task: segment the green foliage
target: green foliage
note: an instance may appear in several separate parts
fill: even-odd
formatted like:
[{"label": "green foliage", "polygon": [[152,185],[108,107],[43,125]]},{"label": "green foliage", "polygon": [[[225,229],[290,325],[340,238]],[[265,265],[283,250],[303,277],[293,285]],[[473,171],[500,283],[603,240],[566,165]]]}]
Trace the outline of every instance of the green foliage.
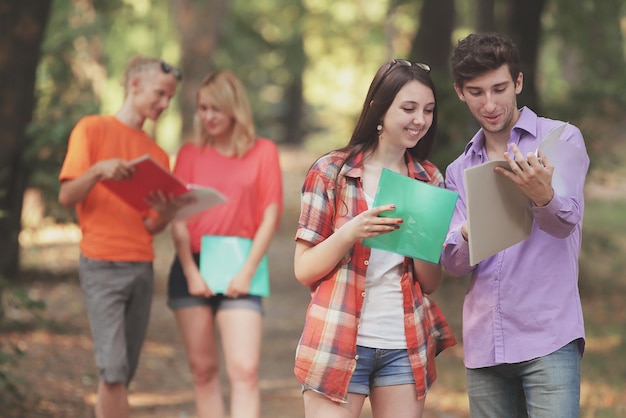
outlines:
[{"label": "green foliage", "polygon": [[304,28],[305,11],[301,1],[285,0],[265,0],[253,2],[239,0],[231,3],[230,18],[223,23],[221,47],[217,50],[213,60],[217,69],[230,69],[240,77],[246,86],[259,134],[278,140],[285,138],[285,127],[284,116],[289,113],[288,90],[295,80],[304,70],[306,63],[306,58],[301,46]]},{"label": "green foliage", "polygon": [[[18,346],[10,342],[4,342],[0,341],[0,405],[5,405],[12,402],[20,402],[22,395],[17,386],[19,382],[17,378],[11,371],[18,361],[23,357],[24,353]],[[30,298],[24,288],[4,279],[0,275],[0,335],[7,327],[8,321],[5,312],[5,302],[11,309],[25,311],[35,315],[40,319],[39,313],[45,308],[45,304],[40,301],[36,301]],[[0,211],[0,218],[4,216]]]},{"label": "green foliage", "polygon": [[7,345],[0,345],[0,405],[4,405],[21,400],[23,396],[19,390],[18,387],[19,380],[11,373],[11,369],[24,354],[16,345],[5,344]]},{"label": "green foliage", "polygon": [[617,359],[623,359],[626,354],[626,312],[623,308],[623,295],[626,290],[626,265],[623,255],[626,250],[626,240],[621,233],[626,223],[626,199],[615,195],[613,199],[587,199],[583,229],[583,238],[580,265],[581,270],[579,285],[583,304],[587,342],[585,355],[583,361],[584,378],[598,388],[589,392],[584,402],[585,406],[582,416],[607,417],[622,417],[626,406],[616,394],[625,393],[626,387],[623,377],[626,373],[626,363]]},{"label": "green foliage", "polygon": [[572,118],[579,118],[587,114],[601,115],[611,112],[618,116],[626,105],[626,72],[625,51],[626,46],[622,27],[626,12],[623,0],[604,0],[600,2],[585,0],[574,6],[567,0],[555,0],[550,5],[544,19],[544,60],[551,71],[543,81],[546,92],[543,99],[548,103],[560,102]]},{"label": "green foliage", "polygon": [[591,293],[601,293],[606,292],[613,293],[617,289],[626,290],[626,281],[624,259],[622,255],[626,249],[626,238],[614,232],[621,231],[626,223],[626,200],[615,199],[617,200],[588,200],[586,205],[583,232],[583,239],[581,257],[581,291]]},{"label": "green foliage", "polygon": [[[410,48],[409,42],[413,33],[399,30],[395,24],[396,19],[401,19],[397,15],[390,17],[391,22],[386,23],[387,15],[387,8],[384,2],[364,2],[358,5],[351,1],[341,0],[337,1],[306,1],[307,12],[304,24],[306,29],[304,39],[305,52],[309,58],[305,76],[305,96],[311,111],[309,117],[313,130],[307,138],[307,146],[316,152],[320,153],[345,145],[348,141],[364,100],[369,85],[378,67],[387,60],[396,56],[406,56]],[[389,28],[398,29],[391,39],[387,39]]]},{"label": "green foliage", "polygon": [[[108,15],[102,11],[89,7],[89,3],[78,4],[68,0],[60,0],[55,2],[42,50],[42,55],[38,69],[36,89],[37,104],[31,125],[28,130],[29,144],[25,154],[26,166],[31,168],[29,186],[40,188],[48,205],[48,211],[57,219],[66,219],[69,214],[55,203],[58,189],[57,173],[65,155],[67,141],[72,127],[81,116],[100,111],[100,101],[97,93],[101,46],[100,33],[106,33]],[[120,2],[114,1],[107,4],[104,10],[108,10]]]},{"label": "green foliage", "polygon": [[[18,346],[10,341],[0,342],[0,405],[5,405],[9,403],[19,403],[23,396],[18,387],[20,381],[11,371],[26,354]],[[4,332],[9,328],[9,324],[4,312],[4,306],[3,301],[13,310],[23,311],[36,316],[40,322],[42,320],[40,314],[45,308],[45,304],[41,301],[36,301],[31,299],[23,287],[15,285],[5,280],[0,277],[0,333]]]}]

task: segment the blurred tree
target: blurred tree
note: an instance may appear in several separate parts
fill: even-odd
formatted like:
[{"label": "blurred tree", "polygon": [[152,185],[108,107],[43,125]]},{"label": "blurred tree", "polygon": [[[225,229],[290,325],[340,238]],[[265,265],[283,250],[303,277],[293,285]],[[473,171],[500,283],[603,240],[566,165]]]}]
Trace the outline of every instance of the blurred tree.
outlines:
[{"label": "blurred tree", "polygon": [[37,99],[32,122],[27,131],[30,143],[25,155],[28,168],[28,186],[36,188],[42,191],[47,212],[59,220],[71,220],[71,213],[57,204],[58,183],[57,176],[61,164],[64,158],[69,134],[77,120],[84,115],[100,112],[101,98],[107,90],[107,75],[106,62],[108,58],[101,33],[109,33],[111,26],[109,18],[120,5],[120,1],[107,1],[102,0],[90,1],[56,0],[52,9],[47,32],[43,44],[41,57],[38,68],[36,89]]},{"label": "blurred tree", "polygon": [[524,88],[518,98],[518,105],[523,106],[529,106],[540,113],[540,105],[537,81],[537,69],[541,44],[542,26],[542,16],[545,6],[545,0],[477,0],[473,26],[476,32],[483,32],[496,31],[506,34],[512,38],[519,48],[523,75],[524,73]]},{"label": "blurred tree", "polygon": [[19,266],[19,252],[18,235],[21,229],[21,210],[26,181],[26,167],[24,163],[24,152],[27,145],[26,128],[32,117],[36,71],[40,55],[40,49],[49,17],[51,0],[0,0],[0,127],[0,142],[2,149],[0,156],[0,211],[4,216],[0,216],[0,275],[12,280],[16,279]]},{"label": "blurred tree", "polygon": [[508,12],[509,16],[508,20],[509,34],[513,40],[518,45],[524,78],[524,86],[522,91],[518,97],[518,106],[528,106],[536,112],[541,113],[537,82],[537,71],[542,30],[541,19],[545,4],[545,0],[515,0],[510,3]]},{"label": "blurred tree", "polygon": [[298,143],[303,141],[305,128],[304,123],[303,75],[306,63],[302,32],[305,10],[301,0],[261,0],[256,2],[213,0],[206,2],[187,0],[171,0],[180,35],[182,54],[182,65],[185,76],[181,98],[181,107],[183,122],[183,138],[191,136],[195,111],[195,94],[198,86],[207,72],[219,69],[230,69],[240,77],[247,89],[260,135],[265,135],[282,142]]},{"label": "blurred tree", "polygon": [[455,23],[455,16],[456,12],[454,0],[424,0],[419,15],[419,28],[413,40],[409,54],[410,58],[421,59],[428,63],[434,72],[449,74],[449,59],[452,47],[451,42],[451,38]]},{"label": "blurred tree", "polygon": [[497,30],[496,26],[495,11],[495,0],[477,0],[476,9],[476,28],[478,32],[489,32]]},{"label": "blurred tree", "polygon": [[307,62],[304,80],[304,91],[308,109],[307,120],[310,125],[306,143],[307,148],[318,153],[326,152],[330,149],[344,146],[348,141],[361,108],[369,85],[378,67],[388,59],[406,57],[410,46],[410,40],[416,29],[415,7],[405,2],[390,5],[386,2],[343,0],[308,0],[304,2],[307,10],[303,33]]},{"label": "blurred tree", "polygon": [[179,98],[182,121],[182,133],[183,139],[188,139],[193,130],[193,123],[196,107],[196,91],[205,75],[210,71],[215,70],[215,59],[214,55],[221,42],[224,23],[229,19],[229,0],[219,0],[197,1],[191,0],[170,0],[180,40],[181,56],[181,64],[185,81],[182,85]]},{"label": "blurred tree", "polygon": [[438,137],[434,154],[430,159],[443,168],[458,152],[458,147],[452,146],[455,141],[459,144],[465,143],[470,132],[474,130],[476,126],[464,104],[459,101],[453,87],[453,82],[450,72],[449,61],[453,46],[451,42],[452,34],[455,27],[456,11],[454,0],[424,0],[419,15],[419,28],[413,39],[411,48],[410,57],[415,60],[423,60],[431,66],[431,76],[437,88],[438,114]]},{"label": "blurred tree", "polygon": [[304,47],[304,37],[303,33],[305,21],[306,10],[301,0],[291,0],[289,7],[289,12],[287,16],[289,24],[288,33],[276,47],[283,49],[285,54],[285,66],[288,71],[284,78],[285,84],[284,105],[277,120],[284,125],[284,136],[280,139],[289,144],[303,144],[308,128],[306,121],[303,80],[307,62],[307,58]]},{"label": "blurred tree", "polygon": [[576,7],[566,0],[553,0],[549,11],[548,34],[559,39],[553,51],[560,66],[557,73],[553,74],[557,82],[566,83],[571,94],[563,97],[572,117],[601,116],[622,117],[626,99],[626,42],[624,38],[626,17],[626,3],[622,0],[583,1],[578,3]]}]

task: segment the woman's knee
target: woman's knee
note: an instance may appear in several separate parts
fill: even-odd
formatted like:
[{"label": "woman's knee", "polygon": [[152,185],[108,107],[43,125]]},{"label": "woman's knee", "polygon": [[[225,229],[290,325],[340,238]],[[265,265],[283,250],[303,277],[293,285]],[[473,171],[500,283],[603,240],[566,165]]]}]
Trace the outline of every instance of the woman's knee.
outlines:
[{"label": "woman's knee", "polygon": [[198,360],[190,359],[189,364],[190,370],[195,384],[206,384],[214,380],[219,379],[219,363],[216,361],[204,359],[205,360]]},{"label": "woman's knee", "polygon": [[244,382],[253,383],[258,381],[258,377],[259,367],[258,363],[253,363],[240,363],[232,364],[228,365],[228,371],[229,379],[233,382]]}]

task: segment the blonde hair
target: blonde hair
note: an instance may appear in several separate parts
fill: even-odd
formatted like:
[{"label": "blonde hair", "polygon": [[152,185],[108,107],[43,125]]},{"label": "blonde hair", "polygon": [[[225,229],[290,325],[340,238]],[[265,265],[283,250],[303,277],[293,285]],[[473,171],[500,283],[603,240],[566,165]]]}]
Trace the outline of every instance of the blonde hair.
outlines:
[{"label": "blonde hair", "polygon": [[[233,143],[235,155],[240,158],[253,146],[256,140],[255,128],[251,110],[245,90],[240,80],[231,71],[216,71],[208,74],[203,80],[197,92],[196,99],[198,100],[201,92],[206,93],[220,110],[233,119],[233,129],[231,139]],[[215,140],[206,130],[196,113],[194,121],[196,135],[194,140],[199,146],[213,145]]]},{"label": "blonde hair", "polygon": [[156,69],[160,68],[162,60],[155,58],[151,57],[147,57],[140,55],[136,55],[130,59],[127,65],[122,82],[124,88],[125,96],[127,96],[129,91],[129,85],[131,78],[147,70],[152,68]]}]

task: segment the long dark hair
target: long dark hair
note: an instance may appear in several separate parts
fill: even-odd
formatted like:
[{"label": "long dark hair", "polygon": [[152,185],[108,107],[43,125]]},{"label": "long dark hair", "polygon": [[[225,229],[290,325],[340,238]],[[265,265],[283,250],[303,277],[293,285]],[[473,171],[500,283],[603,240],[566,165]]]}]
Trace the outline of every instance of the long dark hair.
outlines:
[{"label": "long dark hair", "polygon": [[[423,84],[432,90],[436,102],[436,90],[433,82],[429,74],[430,69],[426,65],[402,60],[395,59],[384,64],[380,67],[371,83],[367,94],[357,123],[348,144],[339,150],[348,153],[346,160],[361,152],[367,153],[375,150],[378,145],[378,135],[377,128],[399,91],[409,82],[415,80]],[[437,106],[434,107],[432,123],[426,134],[408,151],[417,161],[422,162],[427,159],[431,152],[434,144],[437,127]]]}]

